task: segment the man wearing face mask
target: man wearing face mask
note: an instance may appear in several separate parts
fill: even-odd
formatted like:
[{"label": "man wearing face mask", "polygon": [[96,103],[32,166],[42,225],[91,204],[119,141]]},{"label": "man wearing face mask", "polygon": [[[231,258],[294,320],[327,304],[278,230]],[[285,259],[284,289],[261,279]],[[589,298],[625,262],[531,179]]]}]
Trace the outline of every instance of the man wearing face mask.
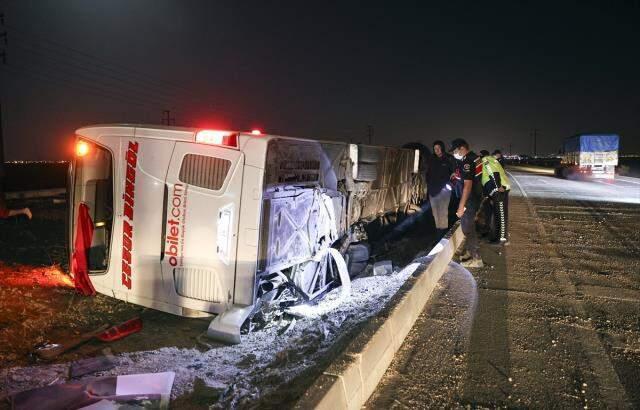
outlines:
[{"label": "man wearing face mask", "polygon": [[451,144],[450,152],[452,152],[455,158],[462,162],[462,179],[464,184],[462,193],[456,214],[461,220],[461,227],[466,239],[465,247],[470,256],[469,260],[462,262],[462,266],[473,268],[480,268],[484,266],[483,262],[480,255],[478,241],[475,226],[475,218],[481,202],[483,193],[481,181],[482,171],[482,160],[472,151],[470,151],[468,143],[462,139],[454,139]]}]

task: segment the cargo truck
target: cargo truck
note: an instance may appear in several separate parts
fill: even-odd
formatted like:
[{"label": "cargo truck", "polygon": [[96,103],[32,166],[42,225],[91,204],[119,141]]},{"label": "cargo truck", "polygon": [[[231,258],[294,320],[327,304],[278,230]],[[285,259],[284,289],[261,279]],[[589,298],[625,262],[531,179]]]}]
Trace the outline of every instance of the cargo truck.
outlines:
[{"label": "cargo truck", "polygon": [[580,134],[567,138],[564,142],[561,163],[556,167],[555,172],[556,176],[564,178],[577,178],[581,177],[590,178],[603,178],[614,179],[615,175],[615,168],[618,164],[619,136],[615,134]]},{"label": "cargo truck", "polygon": [[231,342],[240,342],[240,326],[264,305],[275,302],[289,304],[312,301],[336,286],[348,286],[351,276],[364,268],[368,259],[367,226],[377,220],[410,213],[420,205],[426,194],[419,150],[374,146],[268,135],[262,133],[116,124],[86,127],[76,131],[76,155],[70,171],[69,239],[72,274],[86,278],[96,291],[125,301],[187,317],[218,315],[209,326],[209,336]]}]

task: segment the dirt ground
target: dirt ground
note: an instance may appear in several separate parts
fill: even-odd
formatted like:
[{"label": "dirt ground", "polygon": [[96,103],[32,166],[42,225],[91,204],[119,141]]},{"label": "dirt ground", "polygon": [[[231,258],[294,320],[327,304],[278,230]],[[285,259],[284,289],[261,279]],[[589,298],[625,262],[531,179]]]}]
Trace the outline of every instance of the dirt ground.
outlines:
[{"label": "dirt ground", "polygon": [[[182,379],[180,393],[174,396],[172,407],[200,409],[214,404],[224,407],[226,403],[236,407],[267,406],[290,406],[323,369],[332,352],[369,317],[375,313],[402,283],[401,278],[361,278],[353,283],[355,290],[376,298],[370,301],[359,299],[318,320],[299,320],[293,331],[287,331],[293,326],[290,320],[283,320],[249,339],[254,345],[233,349],[202,338],[211,319],[187,319],[133,305],[104,296],[84,297],[76,293],[67,274],[68,265],[65,247],[65,204],[54,205],[51,200],[35,200],[28,203],[9,204],[13,206],[30,205],[35,215],[34,220],[16,219],[0,221],[0,378],[0,395],[45,384],[64,382],[68,364],[79,359],[102,355],[105,348],[121,360],[113,374],[126,374],[178,369],[177,381]],[[143,319],[143,331],[116,342],[108,343],[93,340],[45,364],[33,355],[34,346],[46,342],[54,342],[95,329],[104,323],[117,324],[137,316]],[[409,227],[408,231],[391,234],[389,244],[374,246],[374,260],[391,259],[400,269],[422,251],[429,250],[436,241],[431,219],[427,217]],[[254,353],[262,349],[264,354]]]},{"label": "dirt ground", "polygon": [[606,183],[587,183],[559,180],[546,175],[511,171],[523,188],[513,187],[510,200],[510,245],[504,248],[484,243],[481,249],[486,268],[472,270],[471,275],[455,264],[442,280],[439,292],[432,297],[366,407],[371,408],[531,407],[540,408],[640,408],[640,222],[640,187],[634,181],[618,182],[618,198],[609,196],[609,201],[598,200],[597,187]]},{"label": "dirt ground", "polygon": [[[126,342],[108,345],[116,352],[153,348],[169,345],[176,346],[193,346],[197,335],[206,330],[209,321],[181,319],[177,317],[129,304],[101,295],[93,297],[83,297],[74,291],[72,281],[67,274],[68,266],[65,244],[65,230],[64,221],[66,209],[64,204],[53,205],[51,201],[28,201],[35,216],[31,222],[23,218],[0,221],[0,308],[0,362],[6,367],[27,365],[36,362],[31,353],[34,346],[46,341],[56,341],[94,329],[105,323],[117,324],[137,316],[143,319],[145,332],[154,333],[154,338],[144,338],[140,334],[127,337]],[[90,342],[60,358],[65,361],[72,360],[99,352],[106,346],[99,342]],[[168,325],[172,328],[172,332],[164,331]]]}]

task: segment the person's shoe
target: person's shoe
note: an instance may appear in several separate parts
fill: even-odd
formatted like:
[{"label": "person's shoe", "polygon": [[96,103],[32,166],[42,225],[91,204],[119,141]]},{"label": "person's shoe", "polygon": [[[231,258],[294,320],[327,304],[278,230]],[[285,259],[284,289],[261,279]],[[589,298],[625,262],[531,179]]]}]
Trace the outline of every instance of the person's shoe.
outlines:
[{"label": "person's shoe", "polygon": [[481,258],[473,258],[461,263],[462,266],[468,268],[480,268],[484,267],[484,264]]}]

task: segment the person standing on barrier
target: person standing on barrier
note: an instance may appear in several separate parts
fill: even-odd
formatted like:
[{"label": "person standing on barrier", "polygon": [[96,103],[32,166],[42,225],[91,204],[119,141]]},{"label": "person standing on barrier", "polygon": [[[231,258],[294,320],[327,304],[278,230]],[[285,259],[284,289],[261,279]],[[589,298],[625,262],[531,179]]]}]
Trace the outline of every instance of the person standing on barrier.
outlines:
[{"label": "person standing on barrier", "polygon": [[449,222],[448,218],[452,187],[449,180],[454,172],[454,165],[453,158],[446,152],[444,143],[436,140],[433,144],[433,155],[429,157],[429,162],[427,174],[427,180],[428,194],[437,232],[439,236],[445,233],[449,226]]},{"label": "person standing on barrier", "polygon": [[489,224],[490,239],[493,241],[498,241],[502,244],[508,244],[508,233],[507,229],[508,215],[508,195],[510,188],[510,183],[502,166],[494,156],[489,155],[489,151],[481,151],[482,161],[482,175],[481,179],[483,190],[489,204],[488,209],[489,212],[485,215],[488,226]]},{"label": "person standing on barrier", "polygon": [[480,255],[478,241],[475,224],[475,218],[482,199],[482,187],[481,183],[482,167],[481,159],[474,152],[470,150],[468,143],[462,139],[454,139],[451,144],[450,152],[452,152],[455,158],[462,161],[462,168],[463,190],[456,214],[461,220],[461,227],[466,239],[465,247],[470,256],[470,259],[462,263],[463,266],[473,268],[479,268],[484,266],[483,262]]}]

